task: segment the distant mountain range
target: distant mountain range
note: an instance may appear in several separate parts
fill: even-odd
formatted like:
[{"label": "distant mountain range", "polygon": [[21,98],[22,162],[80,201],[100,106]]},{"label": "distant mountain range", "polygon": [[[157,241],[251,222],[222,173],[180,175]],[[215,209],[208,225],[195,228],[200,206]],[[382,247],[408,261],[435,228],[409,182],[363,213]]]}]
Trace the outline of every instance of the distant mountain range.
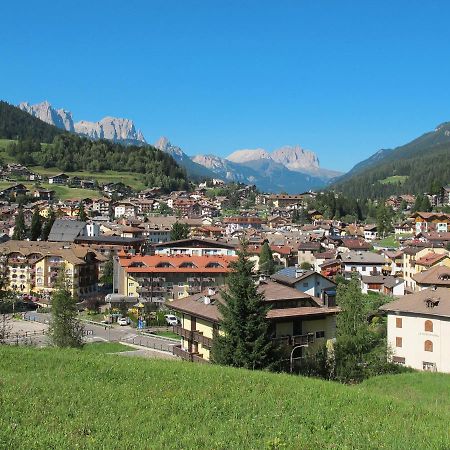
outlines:
[{"label": "distant mountain range", "polygon": [[[167,138],[162,137],[153,146],[171,155],[180,165],[184,167],[188,175],[195,178],[219,178],[225,181],[232,181],[255,185],[261,190],[271,192],[283,192],[294,193],[323,187],[332,179],[342,174],[339,172],[321,168],[316,154],[299,146],[284,146],[271,153],[263,149],[255,149],[237,150],[224,159],[214,155],[198,155],[190,157],[183,152],[181,148],[170,143]],[[106,117],[97,122],[82,121],[74,122],[71,112],[64,109],[56,109],[47,101],[33,105],[25,102],[18,105],[20,109],[45,122],[59,128],[85,136],[92,139],[106,139],[129,145],[145,145],[147,142],[141,131],[136,129],[132,120],[120,118]]]},{"label": "distant mountain range", "polygon": [[383,198],[390,195],[408,193],[414,194],[437,193],[440,187],[450,183],[450,121],[439,125],[432,131],[426,133],[406,144],[392,149],[381,149],[367,159],[357,164],[348,172],[342,176],[332,180],[331,187],[335,190],[359,199],[376,198]]},{"label": "distant mountain range", "polygon": [[48,101],[32,105],[26,102],[21,103],[17,106],[23,110],[45,122],[59,128],[85,136],[95,140],[100,139],[106,139],[125,144],[140,145],[147,144],[141,131],[136,129],[133,121],[127,119],[110,117],[106,117],[97,122],[81,121],[74,123],[71,112],[63,109],[54,109]]}]

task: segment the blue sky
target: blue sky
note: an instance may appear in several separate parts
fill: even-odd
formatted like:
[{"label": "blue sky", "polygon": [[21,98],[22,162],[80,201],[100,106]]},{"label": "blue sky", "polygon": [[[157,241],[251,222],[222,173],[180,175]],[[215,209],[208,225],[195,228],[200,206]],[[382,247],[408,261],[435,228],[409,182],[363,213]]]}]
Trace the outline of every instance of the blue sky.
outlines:
[{"label": "blue sky", "polygon": [[6,2],[1,6],[0,51],[2,55],[0,69],[1,98],[14,104],[24,101],[37,102],[47,99],[55,106],[71,110],[75,120],[98,120],[107,115],[132,118],[150,143],[163,134],[189,154],[212,153],[224,156],[237,149],[262,147],[271,150],[286,144],[298,144],[317,153],[323,167],[344,170],[382,148],[400,145],[450,119],[450,26],[450,1],[322,1],[318,0],[304,1],[213,1],[170,0],[152,1],[88,1],[62,2],[52,1]]}]

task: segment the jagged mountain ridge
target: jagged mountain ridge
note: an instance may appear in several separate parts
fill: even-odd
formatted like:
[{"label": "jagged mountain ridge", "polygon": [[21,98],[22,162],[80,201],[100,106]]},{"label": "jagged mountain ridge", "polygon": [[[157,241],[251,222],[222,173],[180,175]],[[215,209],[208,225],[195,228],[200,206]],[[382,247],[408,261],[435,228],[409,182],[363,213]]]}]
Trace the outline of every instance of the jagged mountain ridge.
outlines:
[{"label": "jagged mountain ridge", "polygon": [[175,161],[180,165],[185,168],[186,172],[190,177],[197,178],[212,178],[216,177],[216,174],[203,165],[198,164],[194,161],[187,155],[183,152],[181,148],[172,144],[166,137],[161,137],[155,142],[154,147],[172,156]]},{"label": "jagged mountain ridge", "polygon": [[298,172],[291,171],[281,164],[275,162],[271,159],[250,160],[243,163],[236,163],[227,159],[212,155],[197,155],[192,159],[199,164],[203,165],[215,173],[217,177],[227,181],[231,181],[240,182],[248,184],[254,184],[261,190],[265,192],[277,192],[297,193],[324,186],[323,180]]},{"label": "jagged mountain ridge", "polygon": [[106,117],[97,122],[84,121],[84,120],[74,123],[71,112],[63,109],[55,109],[47,100],[46,101],[32,105],[27,102],[23,102],[18,105],[19,108],[47,123],[68,131],[76,133],[95,140],[100,139],[106,139],[125,144],[140,145],[146,144],[146,141],[141,131],[137,130],[132,120],[120,118]]},{"label": "jagged mountain ridge", "polygon": [[262,148],[237,150],[228,156],[227,159],[233,162],[243,164],[251,163],[262,160],[271,161],[282,165],[289,170],[310,175],[327,181],[342,174],[341,172],[321,168],[318,157],[315,152],[303,149],[300,145],[290,146],[287,145],[270,152]]}]

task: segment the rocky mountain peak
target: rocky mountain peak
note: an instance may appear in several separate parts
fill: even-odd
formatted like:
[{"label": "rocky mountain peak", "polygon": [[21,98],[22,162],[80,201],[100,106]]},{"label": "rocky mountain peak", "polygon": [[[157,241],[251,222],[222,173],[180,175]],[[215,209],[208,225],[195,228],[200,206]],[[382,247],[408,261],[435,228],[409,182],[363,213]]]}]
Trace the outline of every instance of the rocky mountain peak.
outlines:
[{"label": "rocky mountain peak", "polygon": [[292,170],[303,170],[301,169],[310,170],[319,169],[320,166],[318,157],[314,152],[303,149],[298,145],[293,146],[284,146],[271,153],[271,158]]},{"label": "rocky mountain peak", "polygon": [[46,100],[42,102],[31,106],[28,102],[24,102],[20,103],[18,107],[22,110],[43,121],[50,124],[62,129],[73,132],[74,130],[74,125],[72,115],[70,112],[63,109],[54,109],[50,103]]},{"label": "rocky mountain peak", "polygon": [[238,150],[229,155],[226,159],[233,162],[238,163],[243,163],[251,161],[264,159],[271,160],[271,155],[267,151],[261,148],[255,149],[246,149]]},{"label": "rocky mountain peak", "polygon": [[19,108],[47,123],[68,131],[77,133],[92,139],[106,139],[122,143],[140,145],[147,143],[141,131],[137,130],[132,120],[120,118],[106,117],[97,122],[81,121],[74,123],[71,112],[63,109],[54,109],[46,99],[45,101],[31,106],[28,102],[23,102],[19,104]]}]

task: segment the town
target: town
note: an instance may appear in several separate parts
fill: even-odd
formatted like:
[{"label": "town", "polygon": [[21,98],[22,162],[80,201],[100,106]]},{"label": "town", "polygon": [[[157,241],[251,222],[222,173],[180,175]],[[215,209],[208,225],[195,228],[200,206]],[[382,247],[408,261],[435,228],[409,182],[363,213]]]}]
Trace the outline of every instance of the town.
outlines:
[{"label": "town", "polygon": [[[324,212],[312,208],[319,194],[311,191],[294,195],[260,193],[255,186],[239,185],[228,186],[219,178],[200,183],[191,190],[166,193],[156,187],[134,192],[130,186],[109,184],[101,185],[62,173],[43,179],[24,166],[7,165],[4,176],[36,180],[34,188],[18,181],[2,189],[1,254],[5,288],[18,294],[22,303],[44,309],[51,306],[51,295],[63,266],[80,310],[106,314],[125,302],[125,314],[137,326],[139,318],[149,323],[158,311],[176,315],[181,320],[173,328],[181,343],[172,347],[173,354],[190,361],[208,362],[215,333],[220,326],[217,297],[223,289],[232,264],[244,244],[254,267],[254,278],[271,307],[268,316],[272,338],[292,349],[298,346],[296,360],[336,337],[336,318],[340,310],[336,302],[337,285],[356,277],[362,294],[379,294],[382,303],[374,314],[387,318],[387,342],[393,362],[419,370],[450,372],[448,316],[450,271],[450,213],[443,212],[449,205],[450,187],[442,187],[440,195],[424,196],[429,211],[417,210],[416,197],[411,194],[388,198],[382,206],[390,211],[389,224],[370,223],[358,222],[349,223],[324,217]],[[43,184],[99,190],[94,198],[58,199],[54,190],[39,188]],[[110,279],[105,283],[106,271]]]},{"label": "town", "polygon": [[2,2],[0,129],[0,450],[68,449],[207,450],[450,450],[450,107],[449,80],[450,2],[404,2],[224,1],[32,2]]}]

